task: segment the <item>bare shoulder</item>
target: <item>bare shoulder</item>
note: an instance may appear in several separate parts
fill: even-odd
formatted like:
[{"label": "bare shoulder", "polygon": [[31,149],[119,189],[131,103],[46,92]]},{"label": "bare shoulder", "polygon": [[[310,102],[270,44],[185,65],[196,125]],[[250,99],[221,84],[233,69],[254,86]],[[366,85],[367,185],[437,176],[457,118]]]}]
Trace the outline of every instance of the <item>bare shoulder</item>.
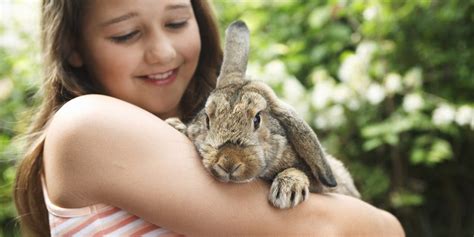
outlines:
[{"label": "bare shoulder", "polygon": [[[150,126],[150,124],[164,124],[159,118],[148,112],[136,106],[124,101],[108,96],[91,94],[78,97],[69,101],[58,110],[51,119],[46,131],[47,143],[67,147],[71,147],[80,142],[88,142],[88,140],[83,141],[84,136],[92,136],[99,139],[105,136],[110,136],[117,132],[134,131],[140,128],[140,125],[145,126]],[[65,139],[68,141],[77,141],[71,144],[67,144],[59,143]]]},{"label": "bare shoulder", "polygon": [[107,187],[113,186],[115,181],[119,182],[125,172],[131,167],[141,162],[149,162],[150,155],[159,153],[160,146],[155,144],[165,137],[173,139],[178,143],[188,143],[187,139],[154,115],[138,107],[118,99],[101,95],[87,95],[73,99],[61,107],[51,120],[46,132],[46,138],[44,152],[45,174],[50,197],[55,203],[64,207],[81,207],[103,201],[100,195],[106,195]]},{"label": "bare shoulder", "polygon": [[125,114],[133,116],[150,116],[154,117],[152,114],[136,106],[122,100],[113,97],[95,94],[90,94],[77,97],[69,101],[60,108],[53,118],[53,122],[64,122],[65,118],[69,122],[86,122],[110,118],[114,118],[117,112],[121,112],[118,114]]}]

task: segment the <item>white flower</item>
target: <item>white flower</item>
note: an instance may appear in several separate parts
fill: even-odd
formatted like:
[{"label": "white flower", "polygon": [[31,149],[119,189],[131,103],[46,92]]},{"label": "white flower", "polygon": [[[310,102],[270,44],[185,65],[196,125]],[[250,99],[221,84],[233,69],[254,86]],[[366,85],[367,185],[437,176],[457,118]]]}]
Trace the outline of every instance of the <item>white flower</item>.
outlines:
[{"label": "white flower", "polygon": [[335,105],[326,110],[322,111],[321,110],[313,121],[313,124],[318,128],[324,129],[335,128],[342,125],[346,120],[343,107],[339,105]]},{"label": "white flower", "polygon": [[456,123],[461,126],[467,125],[471,123],[471,122],[474,118],[474,110],[470,107],[466,105],[462,105],[464,106],[459,107],[456,112],[455,119]]},{"label": "white flower", "polygon": [[262,70],[263,70],[261,65],[255,62],[249,62],[248,66],[247,67],[247,75],[249,75],[251,79],[258,78],[259,80],[264,77],[263,74]]},{"label": "white flower", "polygon": [[278,74],[286,74],[286,68],[283,62],[279,60],[274,60],[270,62],[265,66],[265,70],[267,73]]},{"label": "white flower", "polygon": [[369,85],[371,80],[368,74],[368,70],[370,62],[374,53],[377,49],[377,46],[374,42],[366,41],[359,44],[356,50],[355,54],[350,55],[345,58],[340,67],[338,71],[338,76],[341,81],[348,84],[348,85],[359,93],[365,93],[365,91]]},{"label": "white flower", "polygon": [[288,45],[275,43],[273,45],[272,43],[268,49],[272,54],[273,55],[282,55],[288,53],[289,49]]},{"label": "white flower", "polygon": [[281,61],[279,60],[275,60],[270,62],[264,66],[264,71],[262,80],[266,82],[270,85],[276,85],[282,82],[288,76],[287,73],[285,64]]},{"label": "white flower", "polygon": [[339,126],[343,124],[345,121],[346,120],[343,107],[339,105],[334,105],[336,106],[332,106],[327,112],[329,127],[334,128]]},{"label": "white flower", "polygon": [[331,95],[333,94],[334,86],[334,81],[324,80],[326,81],[321,81],[316,84],[313,89],[311,93],[311,100],[312,104],[315,108],[320,109],[327,107],[331,100]]},{"label": "white flower", "polygon": [[361,76],[366,74],[366,68],[362,61],[361,62],[360,58],[355,55],[350,55],[343,61],[339,69],[338,74],[339,77],[341,81],[345,82],[349,82],[353,78]]},{"label": "white flower", "polygon": [[385,80],[384,85],[387,92],[391,94],[399,92],[402,90],[402,79],[400,75],[396,73],[389,73],[385,78]]},{"label": "white flower", "polygon": [[351,55],[346,58],[339,69],[338,74],[339,78],[341,79],[342,83],[347,85],[354,90],[359,93],[364,93],[366,89],[370,83],[370,79],[368,76],[367,70],[368,65],[364,63],[360,56],[355,55]]},{"label": "white flower", "polygon": [[333,80],[329,74],[325,69],[318,69],[313,72],[312,71],[311,77],[312,83],[316,85],[317,84],[321,81],[329,80]]},{"label": "white flower", "polygon": [[308,121],[312,118],[309,106],[309,103],[303,102],[302,104],[301,100],[299,103],[294,104],[294,106],[293,107],[297,114],[301,117],[306,121]]},{"label": "white flower", "polygon": [[365,66],[365,68],[368,68],[368,65],[371,60],[374,53],[376,52],[377,48],[377,44],[371,41],[364,41],[358,45],[356,50],[356,54],[359,58],[359,60],[363,60],[362,61]]},{"label": "white flower", "polygon": [[456,112],[454,108],[448,105],[444,104],[442,105],[441,105],[433,111],[432,120],[435,125],[446,125],[452,123],[455,118],[455,114]]},{"label": "white flower", "polygon": [[359,109],[361,105],[361,102],[356,98],[354,98],[349,101],[347,105],[350,110],[355,111]]},{"label": "white flower", "polygon": [[304,97],[306,92],[304,87],[303,86],[296,78],[292,77],[283,81],[283,96],[286,100],[291,101],[300,101]]},{"label": "white flower", "polygon": [[424,101],[420,94],[409,94],[404,97],[404,98],[402,106],[405,111],[410,113],[421,109],[424,105]]},{"label": "white flower", "polygon": [[339,104],[343,104],[350,100],[354,98],[354,96],[351,89],[344,84],[337,84],[333,91],[332,98],[333,101]]},{"label": "white flower", "polygon": [[373,105],[379,104],[379,103],[383,101],[385,97],[385,93],[383,87],[377,84],[373,83],[374,84],[371,84],[367,90],[366,95],[368,101]]},{"label": "white flower", "polygon": [[316,116],[316,117],[313,122],[313,123],[317,128],[324,129],[328,127],[328,119],[323,116]]},{"label": "white flower", "polygon": [[373,6],[366,8],[363,13],[364,18],[368,21],[369,21],[375,18],[378,14],[378,8],[376,6]]}]

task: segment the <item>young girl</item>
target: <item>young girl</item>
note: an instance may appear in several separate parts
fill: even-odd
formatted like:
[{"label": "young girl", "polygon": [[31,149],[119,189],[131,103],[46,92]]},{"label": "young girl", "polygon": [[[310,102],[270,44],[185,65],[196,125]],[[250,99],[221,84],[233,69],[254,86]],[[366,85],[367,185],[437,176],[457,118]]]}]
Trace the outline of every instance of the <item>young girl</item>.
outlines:
[{"label": "young girl", "polygon": [[222,54],[216,25],[208,3],[203,0],[90,0],[76,1],[42,0],[42,36],[44,52],[45,77],[42,103],[29,132],[28,149],[18,168],[14,192],[16,204],[23,229],[27,235],[48,236],[107,236],[172,235],[167,230],[188,235],[295,235],[348,236],[353,235],[402,236],[404,231],[394,217],[357,199],[335,194],[322,195],[312,194],[308,201],[295,209],[277,210],[267,203],[268,184],[258,181],[245,184],[227,184],[216,181],[206,173],[190,141],[161,120],[177,115],[186,122],[200,109],[214,86]]}]

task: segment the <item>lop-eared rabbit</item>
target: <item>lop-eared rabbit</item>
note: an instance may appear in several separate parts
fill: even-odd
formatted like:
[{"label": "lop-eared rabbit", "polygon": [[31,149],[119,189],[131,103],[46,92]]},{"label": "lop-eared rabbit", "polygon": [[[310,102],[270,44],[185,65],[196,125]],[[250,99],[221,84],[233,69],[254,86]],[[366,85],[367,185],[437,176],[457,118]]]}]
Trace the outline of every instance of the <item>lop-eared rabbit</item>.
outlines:
[{"label": "lop-eared rabbit", "polygon": [[316,135],[309,125],[290,107],[278,99],[272,89],[263,82],[246,79],[245,74],[248,61],[249,45],[249,31],[245,23],[241,21],[236,21],[230,25],[226,31],[224,58],[216,88],[212,92],[207,101],[205,106],[189,124],[183,124],[178,118],[169,118],[166,122],[188,136],[193,142],[202,158],[203,165],[214,177],[223,182],[245,183],[258,178],[271,182],[271,186],[268,199],[276,208],[288,208],[296,206],[307,198],[309,192],[321,193],[332,192],[349,195],[359,198],[360,194],[355,187],[350,174],[340,161],[325,153]]}]

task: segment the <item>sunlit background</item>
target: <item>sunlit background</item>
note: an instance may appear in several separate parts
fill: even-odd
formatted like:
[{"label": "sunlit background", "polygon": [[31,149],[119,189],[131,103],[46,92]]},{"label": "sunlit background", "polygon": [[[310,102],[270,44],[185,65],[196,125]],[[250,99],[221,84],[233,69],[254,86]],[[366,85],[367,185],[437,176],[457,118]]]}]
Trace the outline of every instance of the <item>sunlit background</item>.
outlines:
[{"label": "sunlit background", "polygon": [[[280,97],[295,107],[315,130],[327,151],[344,161],[352,173],[364,200],[376,206],[390,211],[401,221],[408,236],[473,236],[474,230],[474,97],[474,2],[457,0],[337,0],[315,1],[279,0],[212,0],[222,31],[232,20],[244,19],[251,29],[251,53],[248,74],[251,78],[265,81],[275,89]],[[39,51],[39,1],[0,0],[0,236],[13,236],[17,228],[12,200],[11,190],[15,172],[14,165],[18,157],[18,146],[11,143],[14,137],[24,131],[31,116],[30,108],[38,102],[35,96],[41,80],[41,57]]]}]

